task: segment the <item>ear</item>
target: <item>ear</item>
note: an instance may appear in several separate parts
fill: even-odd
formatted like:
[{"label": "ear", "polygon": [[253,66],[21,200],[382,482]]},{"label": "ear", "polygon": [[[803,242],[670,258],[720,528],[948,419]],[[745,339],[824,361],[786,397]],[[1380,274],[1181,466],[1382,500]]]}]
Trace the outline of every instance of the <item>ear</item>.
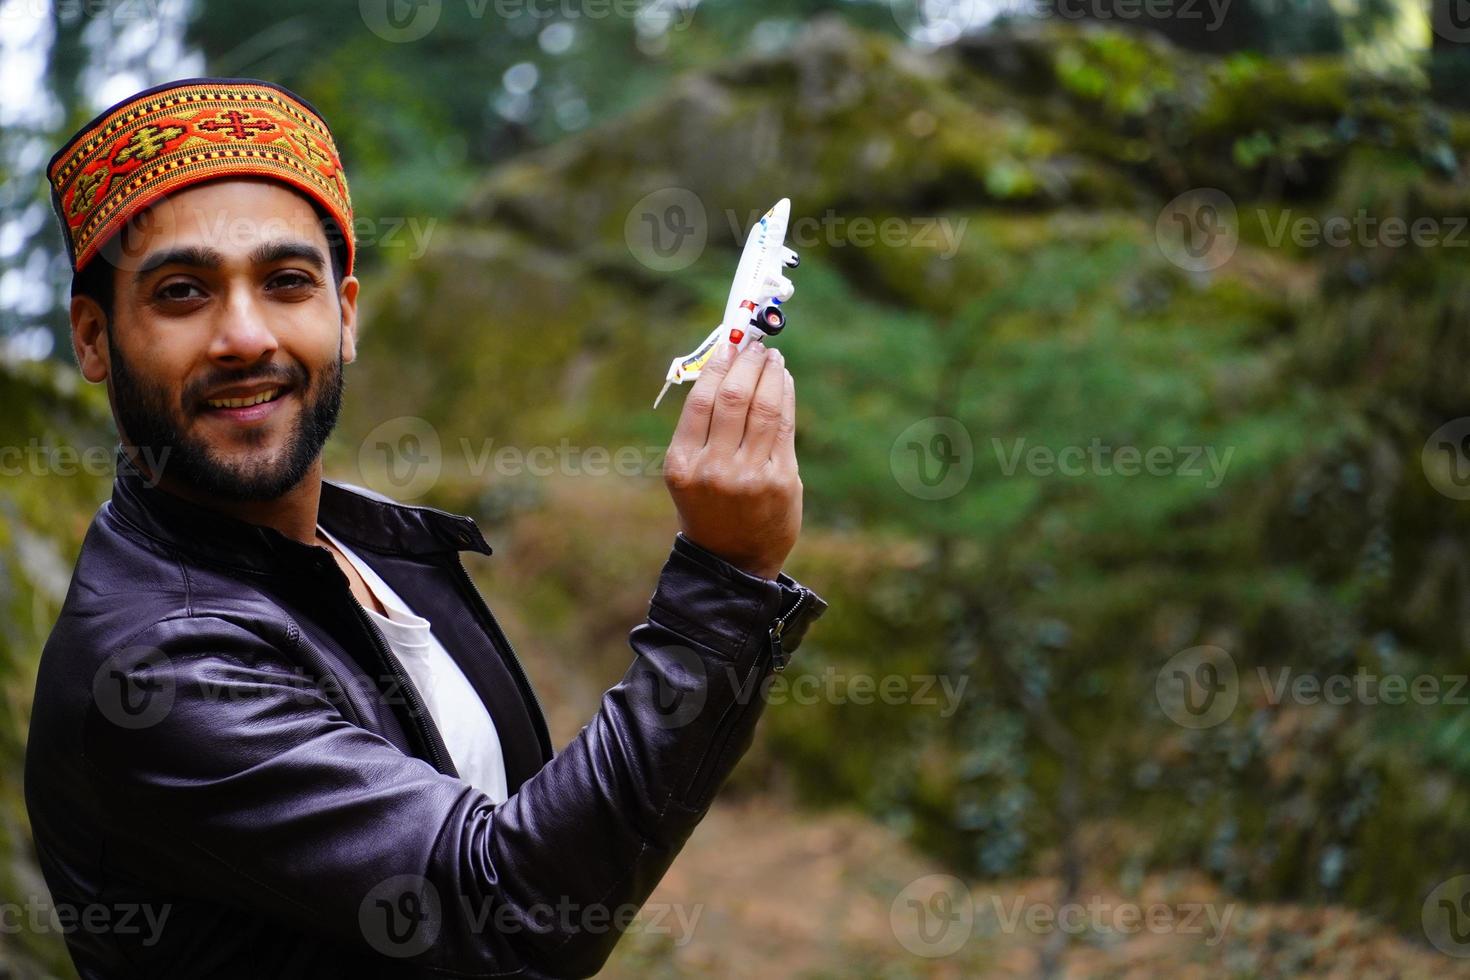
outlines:
[{"label": "ear", "polygon": [[109,352],[105,334],[109,326],[101,308],[92,298],[85,296],[73,296],[70,303],[71,338],[75,357],[82,374],[87,381],[96,384],[106,380],[110,372]]},{"label": "ear", "polygon": [[339,301],[341,309],[342,329],[342,348],[341,352],[343,363],[352,363],[356,357],[356,345],[358,318],[357,313],[357,304],[359,281],[352,275],[344,278],[339,289]]}]

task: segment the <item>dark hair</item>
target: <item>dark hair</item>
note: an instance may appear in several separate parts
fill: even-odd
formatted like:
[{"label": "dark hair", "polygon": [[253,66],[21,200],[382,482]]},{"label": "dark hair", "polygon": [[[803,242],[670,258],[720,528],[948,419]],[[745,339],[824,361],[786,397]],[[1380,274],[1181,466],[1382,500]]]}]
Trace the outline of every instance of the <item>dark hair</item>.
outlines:
[{"label": "dark hair", "polygon": [[93,300],[101,309],[106,322],[110,324],[113,316],[115,268],[104,252],[98,252],[85,268],[73,274],[70,293],[72,297],[85,296]]},{"label": "dark hair", "polygon": [[[70,292],[72,297],[85,296],[93,300],[100,308],[107,323],[112,322],[115,296],[116,266],[109,260],[105,249],[97,251],[87,266],[73,275]],[[315,200],[310,202],[321,223],[329,246],[330,262],[334,286],[339,287],[345,276],[345,239],[337,222]]]}]

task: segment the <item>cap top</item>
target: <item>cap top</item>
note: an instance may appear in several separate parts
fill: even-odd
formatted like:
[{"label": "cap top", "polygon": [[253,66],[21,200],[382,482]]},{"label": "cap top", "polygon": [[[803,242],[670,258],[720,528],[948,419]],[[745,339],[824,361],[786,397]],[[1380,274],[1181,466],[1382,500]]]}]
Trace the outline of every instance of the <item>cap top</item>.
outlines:
[{"label": "cap top", "polygon": [[79,271],[136,215],[167,194],[204,181],[234,177],[273,179],[303,193],[323,208],[339,227],[333,247],[342,249],[344,274],[352,274],[355,247],[350,196],[338,151],[328,125],[309,103],[280,86],[258,80],[193,78],[169,83],[139,93],[104,111],[76,133],[48,163],[53,207],[62,225],[74,271]]}]

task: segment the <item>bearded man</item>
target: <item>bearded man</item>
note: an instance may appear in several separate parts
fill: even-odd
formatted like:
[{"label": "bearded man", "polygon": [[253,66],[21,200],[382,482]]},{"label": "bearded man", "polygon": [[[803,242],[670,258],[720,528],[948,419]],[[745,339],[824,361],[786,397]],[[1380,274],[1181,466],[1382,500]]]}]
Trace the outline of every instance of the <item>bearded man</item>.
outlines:
[{"label": "bearded man", "polygon": [[323,478],[321,451],[339,416],[344,366],[355,361],[359,298],[350,197],[332,132],[310,103],[269,82],[190,78],[138,93],[84,125],[47,167],[74,270],[70,317],[74,356],[89,383],[105,383],[120,438],[115,485],[87,533],[64,606],[40,660],[26,761],[25,794],[41,866],[79,974],[91,977],[589,976],[601,966],[750,744],[770,672],[780,670],[827,603],[780,570],[799,533],[802,495],[794,448],[795,386],[778,353],[758,346],[716,362],[691,389],[668,450],[665,476],[680,522],[644,621],[629,632],[634,661],[582,731],[556,755],[531,684],[460,560],[460,551],[491,552],[474,520]]}]

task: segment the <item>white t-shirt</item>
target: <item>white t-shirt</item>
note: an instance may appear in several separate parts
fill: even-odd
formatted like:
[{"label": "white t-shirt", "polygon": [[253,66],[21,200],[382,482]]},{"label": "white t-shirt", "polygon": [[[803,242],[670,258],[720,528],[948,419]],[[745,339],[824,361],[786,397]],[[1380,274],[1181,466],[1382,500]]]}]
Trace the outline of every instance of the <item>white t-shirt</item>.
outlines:
[{"label": "white t-shirt", "polygon": [[485,705],[460,668],[432,633],[429,621],[413,613],[396,593],[367,565],[345,545],[318,525],[318,531],[348,559],[389,615],[385,617],[369,607],[364,607],[405,669],[436,724],[462,780],[474,785],[497,803],[505,802],[509,794],[502,750],[493,721]]}]

